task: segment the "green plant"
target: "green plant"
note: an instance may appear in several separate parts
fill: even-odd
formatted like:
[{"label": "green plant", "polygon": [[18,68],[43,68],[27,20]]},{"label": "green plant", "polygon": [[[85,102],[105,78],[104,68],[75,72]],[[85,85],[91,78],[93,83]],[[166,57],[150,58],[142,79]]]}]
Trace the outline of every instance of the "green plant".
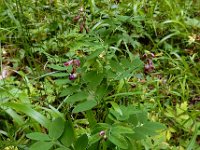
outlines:
[{"label": "green plant", "polygon": [[80,2],[76,0],[70,1],[63,0],[37,1],[28,0],[24,1],[2,0],[0,4],[0,47],[1,69],[0,84],[0,149],[6,149],[52,149],[131,149],[198,149],[199,143],[199,89],[200,85],[199,78],[199,44],[200,38],[199,27],[199,1],[194,0],[176,1],[168,0],[161,1],[151,0],[124,0],[103,1],[85,0]]}]

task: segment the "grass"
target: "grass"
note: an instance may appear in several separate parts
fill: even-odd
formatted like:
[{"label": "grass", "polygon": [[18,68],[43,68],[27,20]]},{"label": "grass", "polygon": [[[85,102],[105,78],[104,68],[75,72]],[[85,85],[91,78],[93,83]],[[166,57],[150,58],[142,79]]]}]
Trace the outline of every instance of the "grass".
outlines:
[{"label": "grass", "polygon": [[[71,1],[64,0],[38,1],[2,0],[0,4],[0,56],[1,60],[0,101],[0,149],[29,149],[36,150],[40,148],[45,149],[73,149],[77,150],[82,149],[175,149],[199,149],[200,139],[199,103],[200,83],[199,76],[200,22],[199,1],[192,0],[179,1],[181,0],[147,1],[128,0],[122,1],[97,1],[91,0],[79,2],[75,0]],[[62,65],[71,60],[71,65],[67,66]],[[75,63],[78,59],[81,65]],[[6,74],[4,79],[2,74]]]}]

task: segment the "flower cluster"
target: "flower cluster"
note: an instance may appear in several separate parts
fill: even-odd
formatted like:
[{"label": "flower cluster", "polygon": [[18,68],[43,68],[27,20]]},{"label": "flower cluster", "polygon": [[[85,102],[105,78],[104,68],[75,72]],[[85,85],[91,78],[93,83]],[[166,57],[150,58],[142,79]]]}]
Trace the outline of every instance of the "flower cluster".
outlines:
[{"label": "flower cluster", "polygon": [[82,33],[85,28],[87,34],[89,31],[88,27],[86,25],[86,14],[83,7],[82,6],[79,10],[79,14],[73,18],[73,22],[75,23],[79,23],[80,29],[80,31],[78,32]]},{"label": "flower cluster", "polygon": [[152,72],[155,68],[153,64],[153,63],[152,59],[156,56],[152,53],[148,54],[144,54],[143,57],[144,61],[145,59],[144,72],[145,73],[147,73],[145,74]]},{"label": "flower cluster", "polygon": [[71,60],[67,62],[64,63],[64,67],[65,65],[66,67],[72,65],[73,67],[73,68],[69,76],[69,80],[75,80],[78,76],[78,74],[76,72],[76,68],[80,66],[80,60],[76,59],[72,59],[74,60]]}]

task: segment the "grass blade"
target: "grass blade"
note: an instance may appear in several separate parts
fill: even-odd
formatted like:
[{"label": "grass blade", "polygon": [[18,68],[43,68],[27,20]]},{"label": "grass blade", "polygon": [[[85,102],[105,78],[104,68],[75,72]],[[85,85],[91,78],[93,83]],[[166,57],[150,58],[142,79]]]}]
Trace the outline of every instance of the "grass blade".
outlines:
[{"label": "grass blade", "polygon": [[30,107],[29,105],[25,104],[21,104],[9,102],[8,102],[1,105],[6,106],[8,107],[16,110],[17,111],[22,112],[33,119],[39,123],[43,126],[47,128],[48,128],[49,124],[50,124],[50,120],[49,120],[44,116]]}]

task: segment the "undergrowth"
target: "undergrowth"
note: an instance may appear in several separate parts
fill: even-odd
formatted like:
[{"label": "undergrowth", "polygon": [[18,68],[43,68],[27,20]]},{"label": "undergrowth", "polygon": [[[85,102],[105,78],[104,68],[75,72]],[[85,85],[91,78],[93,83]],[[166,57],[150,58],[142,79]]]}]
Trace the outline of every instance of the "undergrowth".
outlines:
[{"label": "undergrowth", "polygon": [[4,150],[36,150],[40,149],[47,150],[66,150],[127,149],[131,150],[148,149],[198,150],[200,143],[200,122],[199,118],[200,102],[200,82],[199,78],[200,66],[199,50],[200,46],[200,2],[196,0],[165,0],[161,1],[153,0],[121,0],[105,1],[85,0],[81,1],[55,0],[43,1],[23,0],[2,0],[0,4],[0,63],[1,67],[0,86],[0,148]]}]

